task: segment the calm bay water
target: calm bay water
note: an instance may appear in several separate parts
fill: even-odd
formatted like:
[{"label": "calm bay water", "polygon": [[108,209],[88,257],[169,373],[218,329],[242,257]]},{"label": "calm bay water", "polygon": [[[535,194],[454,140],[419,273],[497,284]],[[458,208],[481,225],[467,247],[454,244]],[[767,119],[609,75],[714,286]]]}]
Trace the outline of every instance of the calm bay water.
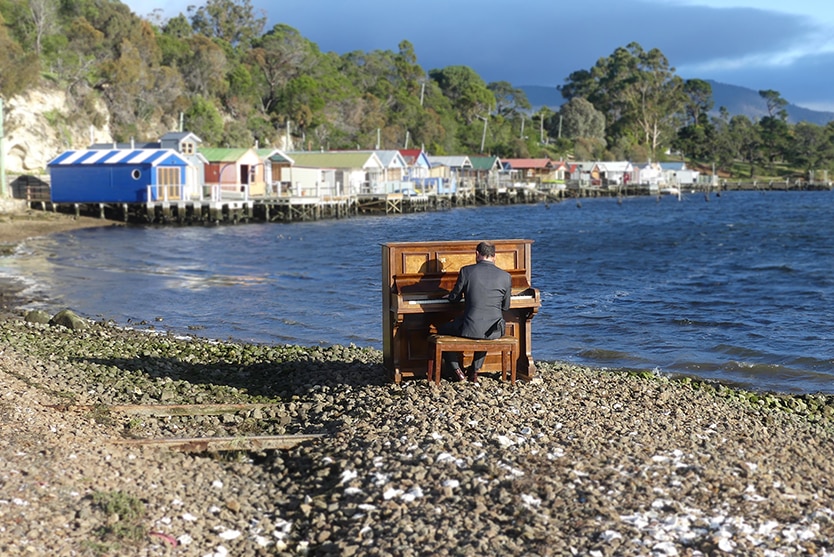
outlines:
[{"label": "calm bay water", "polygon": [[559,360],[610,368],[647,369],[713,379],[751,389],[787,392],[834,392],[834,192],[725,192],[721,196],[692,194],[682,197],[571,200],[559,204],[466,208],[442,212],[288,224],[258,224],[212,227],[139,227],[88,229],[28,241],[14,257],[0,258],[0,272],[25,279],[35,306],[52,312],[68,307],[88,317],[110,319],[121,325],[134,325],[214,338],[281,344],[353,344],[381,348],[381,281],[380,244],[388,242],[496,238],[533,238],[533,285],[541,291],[542,307],[533,321],[533,355],[536,360]]}]

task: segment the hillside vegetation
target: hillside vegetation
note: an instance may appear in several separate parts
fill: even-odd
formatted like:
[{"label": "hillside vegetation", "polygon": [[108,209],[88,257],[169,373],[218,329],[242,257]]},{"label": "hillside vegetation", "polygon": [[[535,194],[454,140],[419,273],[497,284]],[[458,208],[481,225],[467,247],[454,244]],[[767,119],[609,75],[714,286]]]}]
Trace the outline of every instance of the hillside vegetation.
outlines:
[{"label": "hillside vegetation", "polygon": [[[834,162],[834,126],[789,121],[784,99],[775,90],[759,91],[768,112],[758,120],[714,107],[710,84],[702,80],[682,80],[659,49],[644,50],[637,42],[621,47],[589,68],[574,71],[558,89],[565,101],[556,111],[544,106],[533,112],[524,90],[504,81],[487,83],[469,67],[459,65],[424,69],[411,43],[404,38],[396,51],[326,53],[292,27],[279,23],[265,30],[266,18],[254,10],[249,0],[210,0],[170,19],[138,17],[117,0],[0,0],[0,96],[9,100],[35,88],[61,91],[72,117],[52,115],[52,127],[85,125],[100,128],[107,123],[115,141],[155,139],[166,131],[181,127],[197,134],[207,146],[269,145],[310,149],[333,149],[422,147],[434,155],[487,153],[503,157],[544,157],[585,160],[662,160],[668,152],[681,153],[696,162],[751,176],[765,174],[805,174],[831,169]],[[109,115],[102,117],[101,102]]]}]

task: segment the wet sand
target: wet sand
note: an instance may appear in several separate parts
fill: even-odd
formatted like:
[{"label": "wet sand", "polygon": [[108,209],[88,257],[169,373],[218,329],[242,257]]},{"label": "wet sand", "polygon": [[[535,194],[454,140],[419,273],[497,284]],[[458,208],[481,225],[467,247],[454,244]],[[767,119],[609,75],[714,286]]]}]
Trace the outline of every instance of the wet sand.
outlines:
[{"label": "wet sand", "polygon": [[0,212],[0,246],[6,249],[29,238],[77,229],[104,226],[113,226],[115,222],[91,217],[77,217],[69,214],[28,209],[9,212]]},{"label": "wet sand", "polygon": [[[28,209],[24,207],[20,209],[0,212],[0,257],[13,253],[17,245],[29,238],[38,237],[77,229],[106,226],[118,226],[122,224],[107,220],[56,212]],[[8,279],[0,279],[0,313],[7,315],[11,313],[25,301],[19,298],[20,288],[16,281]]]}]

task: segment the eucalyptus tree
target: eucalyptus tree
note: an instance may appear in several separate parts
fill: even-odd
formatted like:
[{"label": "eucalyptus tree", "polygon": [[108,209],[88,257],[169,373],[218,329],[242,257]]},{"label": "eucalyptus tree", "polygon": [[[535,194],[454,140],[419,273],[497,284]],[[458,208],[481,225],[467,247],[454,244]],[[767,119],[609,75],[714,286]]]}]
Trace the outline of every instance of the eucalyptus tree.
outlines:
[{"label": "eucalyptus tree", "polygon": [[495,97],[480,76],[470,68],[466,66],[449,66],[445,68],[432,70],[429,75],[438,85],[443,95],[450,99],[453,107],[458,113],[462,120],[469,123],[492,112],[495,106]]},{"label": "eucalyptus tree", "polygon": [[701,79],[689,79],[684,82],[683,87],[684,100],[683,101],[683,109],[686,125],[695,125],[702,124],[708,120],[710,111],[714,105],[712,88],[709,82]]},{"label": "eucalyptus tree", "polygon": [[0,98],[9,98],[23,91],[37,80],[38,58],[35,53],[25,53],[23,48],[8,34],[2,14],[0,14]]},{"label": "eucalyptus tree", "polygon": [[552,135],[565,137],[570,139],[589,138],[596,139],[604,143],[605,133],[605,115],[586,99],[582,97],[575,97],[561,106],[559,112],[559,130],[550,130]]},{"label": "eucalyptus tree", "polygon": [[685,98],[682,110],[682,126],[678,128],[676,136],[672,143],[673,147],[682,152],[687,156],[700,160],[704,160],[710,157],[714,140],[715,129],[708,115],[714,104],[712,97],[712,88],[708,82],[698,79],[684,81],[683,90]]},{"label": "eucalyptus tree", "polygon": [[415,140],[424,141],[432,137],[426,120],[430,117],[429,107],[426,101],[430,92],[431,82],[425,71],[419,63],[413,45],[408,40],[404,40],[399,43],[397,52],[394,56],[395,82],[397,86],[394,92],[393,99],[388,115],[386,127],[387,136],[383,138],[383,143],[391,147],[405,147],[406,143]]},{"label": "eucalyptus tree", "polygon": [[635,42],[631,44],[637,60],[635,78],[625,90],[625,95],[629,109],[643,135],[643,143],[655,159],[663,143],[668,144],[673,137],[676,126],[676,117],[684,103],[683,80],[674,74],[674,68],[670,67],[667,58],[656,48],[644,53]]},{"label": "eucalyptus tree", "polygon": [[750,178],[755,177],[755,166],[761,159],[761,139],[758,127],[745,115],[734,115],[729,122],[729,136],[733,145],[738,149],[739,158],[748,163],[750,168]]},{"label": "eucalyptus tree", "polygon": [[719,114],[710,118],[710,124],[712,132],[711,140],[708,144],[709,152],[705,155],[704,159],[709,162],[715,163],[719,169],[732,170],[732,164],[739,156],[739,148],[731,134],[730,123],[730,115],[726,107],[722,106],[719,109]]},{"label": "eucalyptus tree", "polygon": [[619,47],[608,57],[600,58],[591,69],[573,72],[559,88],[564,98],[584,97],[606,116],[608,143],[617,144],[637,142],[654,156],[664,144],[672,140],[677,116],[684,103],[683,83],[660,50],[656,48],[646,51],[635,41],[625,47]]},{"label": "eucalyptus tree", "polygon": [[531,156],[539,139],[539,125],[535,125],[535,115],[529,115],[531,106],[525,92],[506,81],[490,82],[487,87],[493,94],[496,101],[493,120],[488,128],[490,143],[493,147],[490,151],[499,156],[523,158]]},{"label": "eucalyptus tree", "polygon": [[457,141],[458,131],[461,126],[451,100],[445,96],[437,83],[430,79],[426,84],[424,94],[421,93],[423,110],[418,121],[409,131],[412,141],[410,145],[423,147],[434,154],[441,155],[460,152]]},{"label": "eucalyptus tree", "polygon": [[790,129],[787,122],[788,114],[786,108],[788,104],[776,90],[760,90],[759,95],[765,100],[768,114],[760,119],[758,125],[760,132],[762,148],[766,161],[772,165],[778,159],[784,159],[789,148],[790,139],[789,135]]},{"label": "eucalyptus tree", "polygon": [[267,19],[262,9],[260,15],[256,14],[250,0],[207,0],[204,6],[199,7],[192,5],[188,7],[192,26],[196,32],[212,39],[219,39],[235,46],[246,46],[262,34]]},{"label": "eucalyptus tree", "polygon": [[832,138],[834,127],[830,124],[825,127],[803,121],[796,124],[793,128],[788,157],[791,164],[804,170],[810,175],[812,171],[830,168],[834,159],[834,142]]},{"label": "eucalyptus tree", "polygon": [[192,99],[190,107],[185,111],[184,116],[189,131],[193,132],[204,141],[207,146],[218,146],[222,144],[223,134],[224,128],[222,116],[214,102],[201,96],[197,96]]},{"label": "eucalyptus tree", "polygon": [[512,86],[512,84],[506,81],[499,81],[497,82],[490,82],[486,87],[493,93],[495,100],[495,114],[508,119],[514,119],[530,111],[531,106],[525,92],[521,89]]},{"label": "eucalyptus tree", "polygon": [[255,82],[262,112],[268,114],[273,111],[283,88],[292,79],[307,72],[313,67],[315,57],[313,45],[295,29],[285,24],[277,24],[265,34],[254,41],[245,58],[255,71]]},{"label": "eucalyptus tree", "polygon": [[207,98],[219,98],[224,93],[227,86],[226,74],[228,67],[228,61],[224,50],[216,43],[202,34],[195,34],[184,41],[188,46],[187,54],[180,69],[184,79],[189,95],[196,95]]},{"label": "eucalyptus tree", "polygon": [[470,68],[466,66],[449,66],[445,68],[432,70],[429,74],[432,80],[436,82],[443,95],[450,100],[452,109],[455,113],[459,125],[457,138],[460,148],[474,152],[479,151],[489,125],[489,115],[493,112],[495,105],[495,97],[480,76]]},{"label": "eucalyptus tree", "polygon": [[0,13],[5,19],[12,36],[24,50],[41,56],[46,38],[60,31],[58,16],[58,0],[12,0],[10,1],[0,1]]}]

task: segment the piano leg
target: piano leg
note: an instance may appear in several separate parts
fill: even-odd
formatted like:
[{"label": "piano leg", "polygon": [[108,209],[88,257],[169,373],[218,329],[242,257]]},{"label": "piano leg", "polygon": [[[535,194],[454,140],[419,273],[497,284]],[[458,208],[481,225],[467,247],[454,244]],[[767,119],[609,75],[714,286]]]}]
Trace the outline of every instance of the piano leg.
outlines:
[{"label": "piano leg", "polygon": [[526,312],[519,315],[505,312],[505,319],[507,319],[508,325],[512,323],[511,328],[509,330],[519,341],[519,352],[517,356],[517,378],[523,381],[528,381],[532,380],[536,373],[536,367],[533,359],[531,349],[532,331],[531,322],[535,312]]}]

